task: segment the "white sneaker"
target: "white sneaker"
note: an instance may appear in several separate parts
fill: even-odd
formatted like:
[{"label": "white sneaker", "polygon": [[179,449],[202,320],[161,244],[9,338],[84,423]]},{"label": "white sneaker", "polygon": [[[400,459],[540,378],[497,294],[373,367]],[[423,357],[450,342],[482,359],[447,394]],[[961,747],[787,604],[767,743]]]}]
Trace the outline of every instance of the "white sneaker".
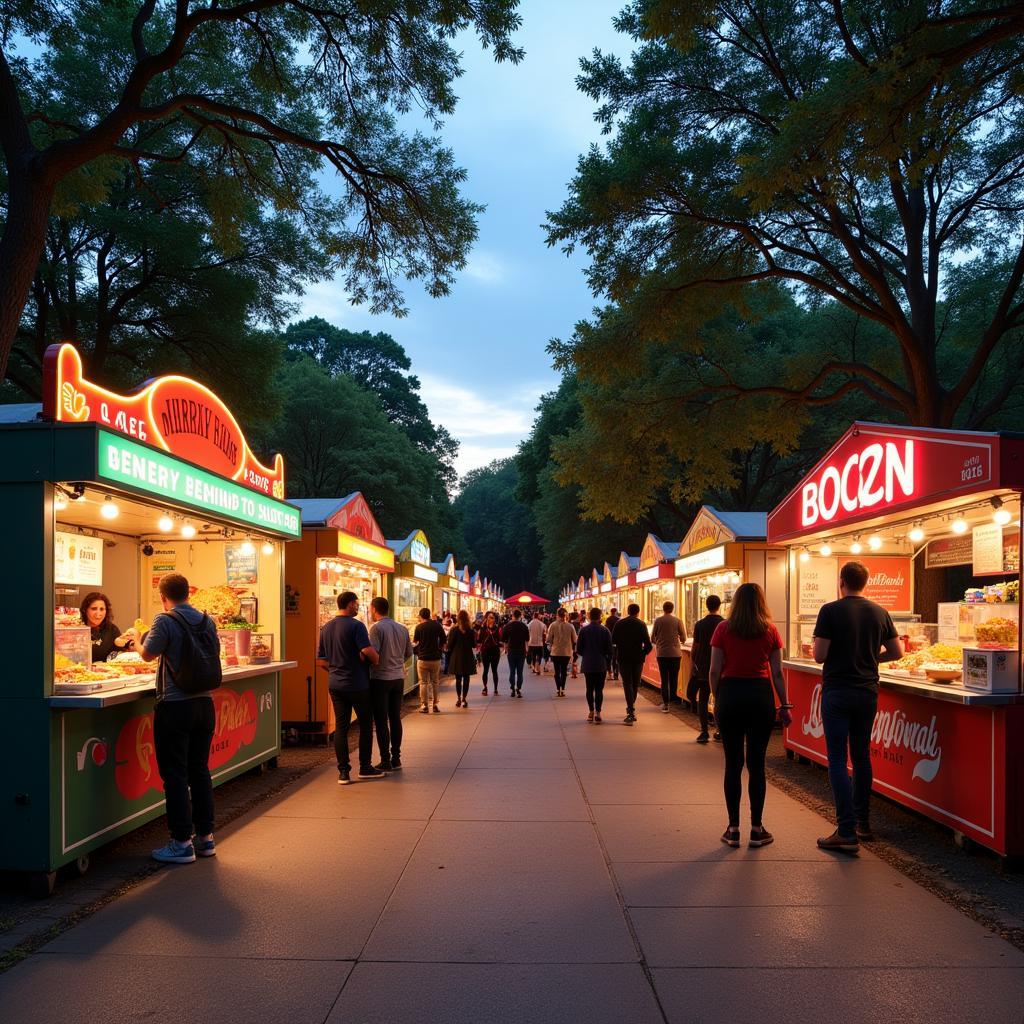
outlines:
[{"label": "white sneaker", "polygon": [[669,711],[669,706],[667,703],[663,703],[661,709],[663,713],[668,713]]}]

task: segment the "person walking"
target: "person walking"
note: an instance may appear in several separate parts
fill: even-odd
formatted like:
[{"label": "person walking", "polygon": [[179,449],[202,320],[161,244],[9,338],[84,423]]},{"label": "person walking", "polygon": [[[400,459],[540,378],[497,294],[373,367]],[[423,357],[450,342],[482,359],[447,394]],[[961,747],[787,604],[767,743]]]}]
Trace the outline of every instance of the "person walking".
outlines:
[{"label": "person walking", "polygon": [[716,720],[722,736],[725,758],[724,792],[729,821],[721,841],[732,848],[740,845],[739,822],[743,765],[747,767],[751,825],[749,847],[758,848],[770,844],[775,839],[762,823],[766,793],[765,756],[776,718],[772,686],[779,699],[781,721],[787,725],[792,721],[782,669],[782,639],[771,618],[763,590],[757,584],[747,583],[739,586],[734,593],[729,618],[718,625],[711,641],[710,685],[715,697]]},{"label": "person walking", "polygon": [[374,723],[370,689],[369,666],[378,663],[378,653],[371,643],[367,629],[358,617],[359,603],[356,593],[344,590],[337,598],[338,614],[321,627],[316,663],[319,668],[328,671],[330,696],[335,714],[335,750],[339,774],[339,785],[352,782],[348,740],[353,712],[358,723],[359,780],[382,779],[386,773],[372,765]]},{"label": "person walking", "polygon": [[546,627],[539,613],[533,615],[528,624],[529,635],[528,652],[528,662],[534,675],[540,675],[546,634]]},{"label": "person walking", "polygon": [[586,694],[589,712],[587,721],[598,724],[602,722],[603,691],[607,675],[607,663],[612,647],[612,638],[610,632],[601,622],[601,612],[599,608],[591,608],[588,615],[589,622],[581,629],[577,642],[577,650],[586,684]]},{"label": "person walking", "polygon": [[522,620],[522,612],[519,608],[515,608],[512,613],[512,619],[502,630],[502,640],[505,646],[509,667],[511,696],[522,698],[523,674],[528,645],[530,638],[529,629]]},{"label": "person walking", "polygon": [[653,648],[647,625],[640,617],[640,606],[635,603],[628,605],[626,616],[619,619],[612,637],[621,677],[627,712],[623,722],[630,727],[636,723],[636,703],[640,685],[643,666],[647,657]]},{"label": "person walking", "polygon": [[454,625],[454,620],[451,614],[446,614],[442,621],[442,627],[445,633],[446,643],[442,653],[442,677],[449,675],[448,664],[447,637]]},{"label": "person walking", "polygon": [[448,634],[447,645],[449,656],[448,662],[450,671],[455,677],[457,698],[456,707],[468,708],[469,677],[476,674],[475,632],[467,611],[463,609],[458,612],[456,623]]},{"label": "person walking", "polygon": [[674,610],[674,602],[666,601],[663,605],[663,614],[655,619],[651,634],[651,640],[655,648],[660,677],[662,701],[662,712],[668,713],[670,705],[676,694],[682,655],[682,645],[687,639],[685,628],[681,620],[673,614]]},{"label": "person walking", "polygon": [[[569,623],[578,634],[584,624],[577,610],[573,610],[569,616]],[[576,650],[574,650],[571,663],[571,677],[574,679],[578,677],[577,667],[578,661],[578,655]]]},{"label": "person walking", "polygon": [[550,648],[556,688],[556,696],[564,698],[569,663],[575,652],[577,641],[577,631],[568,623],[566,608],[558,608],[556,619],[547,629],[547,641]]},{"label": "person walking", "polygon": [[429,608],[420,608],[419,621],[415,627],[412,642],[413,649],[416,655],[416,664],[420,693],[420,713],[427,714],[432,706],[434,712],[439,713],[439,695],[441,675],[442,657],[447,638],[441,622],[432,617]]},{"label": "person walking", "polygon": [[[878,664],[903,657],[903,647],[888,611],[863,596],[870,572],[861,562],[849,562],[841,567],[839,581],[840,599],[820,607],[813,635],[813,655],[816,662],[823,665],[821,711],[827,750],[829,778],[836,808],[837,828],[833,834],[816,840],[820,849],[857,853],[860,841],[871,841],[870,798],[873,777],[870,756],[870,739],[877,708],[879,681]],[[853,769],[852,786],[847,767],[847,757]]]},{"label": "person walking", "polygon": [[390,607],[387,598],[378,596],[371,600],[371,614],[372,624],[369,631],[371,646],[378,652],[378,662],[370,667],[370,689],[380,760],[377,769],[387,772],[401,768],[401,746],[403,735],[401,708],[404,695],[406,661],[412,658],[414,653],[408,629],[390,617]]},{"label": "person walking", "polygon": [[163,863],[193,863],[198,856],[215,856],[213,787],[209,767],[209,755],[215,729],[215,711],[211,693],[221,683],[220,647],[214,620],[188,603],[190,588],[187,578],[172,572],[159,578],[158,591],[164,612],[155,617],[151,629],[139,638],[132,629],[129,633],[144,662],[160,659],[156,677],[156,700],[153,727],[157,766],[164,788],[170,842],[151,853],[152,858]]},{"label": "person walking", "polygon": [[498,695],[498,670],[501,653],[501,633],[496,614],[492,611],[487,614],[478,634],[478,643],[480,659],[482,665],[483,677],[482,695],[488,695],[488,672],[492,678],[494,695]]},{"label": "person walking", "polygon": [[616,607],[612,607],[605,621],[605,626],[613,636],[613,648],[611,657],[609,660],[609,675],[612,680],[618,680],[619,676],[619,672],[614,641],[614,630],[620,619],[618,612]]},{"label": "person walking", "polygon": [[721,600],[717,595],[709,595],[706,599],[707,614],[694,625],[693,638],[691,653],[691,674],[687,687],[687,699],[691,706],[697,705],[700,724],[700,732],[695,742],[702,744],[709,743],[709,717],[711,641],[716,629],[724,620],[720,614]]}]

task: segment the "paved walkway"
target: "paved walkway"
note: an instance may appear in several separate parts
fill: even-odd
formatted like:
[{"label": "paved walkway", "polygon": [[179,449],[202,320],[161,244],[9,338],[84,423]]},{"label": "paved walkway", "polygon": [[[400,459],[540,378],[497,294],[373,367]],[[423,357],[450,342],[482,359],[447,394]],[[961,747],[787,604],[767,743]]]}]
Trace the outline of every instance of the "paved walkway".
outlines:
[{"label": "paved walkway", "polygon": [[805,807],[771,789],[765,819],[778,838],[770,848],[729,850],[717,841],[723,826],[720,748],[697,746],[689,727],[642,701],[638,726],[624,728],[621,693],[610,684],[604,725],[586,725],[581,681],[570,681],[570,697],[553,700],[551,680],[527,675],[524,700],[482,696],[475,680],[469,710],[455,711],[451,685],[445,687],[444,715],[406,717],[405,771],[387,779],[340,788],[327,768],[222,833],[216,859],[160,872],[0,978],[0,1020],[22,1023],[88,1024],[199,1019],[224,1023],[355,1024],[489,1024],[797,1021],[1020,1022],[1024,1013],[1024,955],[864,852],[857,860],[819,852],[813,840],[829,826]]}]

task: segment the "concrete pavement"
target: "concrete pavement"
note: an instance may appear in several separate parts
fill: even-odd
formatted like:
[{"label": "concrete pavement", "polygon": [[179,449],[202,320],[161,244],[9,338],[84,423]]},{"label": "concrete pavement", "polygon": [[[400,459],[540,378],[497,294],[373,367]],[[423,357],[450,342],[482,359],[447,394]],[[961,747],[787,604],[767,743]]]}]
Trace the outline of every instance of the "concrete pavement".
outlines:
[{"label": "concrete pavement", "polygon": [[453,687],[445,686],[443,715],[405,717],[404,770],[384,780],[339,787],[327,768],[222,832],[216,859],[161,871],[0,978],[0,1020],[103,1024],[196,1017],[224,1024],[286,1021],[304,1024],[589,1022],[899,1021],[1017,1023],[1024,1019],[1024,955],[866,852],[856,859],[818,852],[813,840],[832,826],[777,790],[770,788],[764,821],[778,839],[769,848],[729,850],[717,839],[725,824],[720,747],[698,747],[688,726],[642,701],[636,728],[623,727],[621,690],[609,682],[604,725],[587,725],[581,681],[570,681],[568,698],[554,700],[551,677],[527,676],[522,700],[510,700],[503,674],[500,696],[483,698],[477,676],[467,710],[455,710]]}]

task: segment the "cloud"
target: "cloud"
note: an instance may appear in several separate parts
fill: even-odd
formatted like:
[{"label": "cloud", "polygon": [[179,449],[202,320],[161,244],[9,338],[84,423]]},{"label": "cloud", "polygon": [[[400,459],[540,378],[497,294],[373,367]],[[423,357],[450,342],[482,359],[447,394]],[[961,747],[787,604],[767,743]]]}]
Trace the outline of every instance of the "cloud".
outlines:
[{"label": "cloud", "polygon": [[502,393],[501,365],[487,386],[488,391],[463,385],[420,371],[421,395],[429,410],[433,421],[446,427],[453,435],[471,444],[475,439],[508,436],[521,439],[530,432],[535,414],[534,409],[541,395],[550,389],[549,385],[520,385],[515,391]]},{"label": "cloud", "polygon": [[505,282],[508,276],[508,272],[501,260],[489,253],[477,250],[472,253],[462,275],[484,284],[491,285]]}]

